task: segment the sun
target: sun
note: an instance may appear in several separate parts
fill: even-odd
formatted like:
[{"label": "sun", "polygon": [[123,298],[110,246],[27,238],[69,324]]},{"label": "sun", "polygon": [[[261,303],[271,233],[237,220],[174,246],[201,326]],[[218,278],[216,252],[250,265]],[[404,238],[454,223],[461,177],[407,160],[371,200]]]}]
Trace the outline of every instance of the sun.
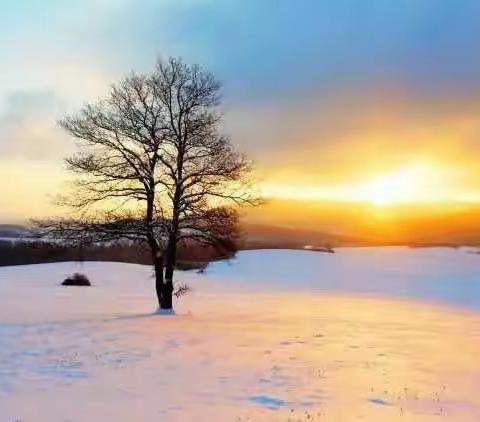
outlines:
[{"label": "sun", "polygon": [[421,175],[419,169],[415,167],[408,167],[383,175],[379,176],[359,187],[359,191],[357,195],[362,199],[372,203],[377,206],[385,206],[400,202],[419,200],[419,192],[418,188]]},{"label": "sun", "polygon": [[458,189],[453,189],[451,184],[455,174],[449,167],[438,163],[426,160],[416,160],[382,173],[377,169],[371,169],[369,173],[370,177],[365,176],[363,180],[352,179],[349,183],[327,185],[323,184],[283,183],[262,183],[261,188],[262,194],[268,198],[280,198],[298,200],[351,202],[372,204],[377,207],[387,207],[391,205],[410,203],[437,203],[451,200],[457,194]]}]

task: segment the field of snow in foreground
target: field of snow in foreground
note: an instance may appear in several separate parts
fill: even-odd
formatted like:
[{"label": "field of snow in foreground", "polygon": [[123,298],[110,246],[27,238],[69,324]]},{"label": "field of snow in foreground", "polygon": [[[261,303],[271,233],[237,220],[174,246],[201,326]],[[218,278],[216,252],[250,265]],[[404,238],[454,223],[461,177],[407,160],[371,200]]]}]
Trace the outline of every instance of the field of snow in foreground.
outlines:
[{"label": "field of snow in foreground", "polygon": [[[337,254],[291,251],[245,251],[233,262],[218,262],[208,268],[206,274],[178,273],[178,280],[190,282],[195,291],[177,304],[177,316],[157,316],[150,268],[138,265],[111,263],[65,263],[0,268],[0,421],[44,422],[67,421],[354,421],[480,421],[480,315],[477,311],[480,257],[463,250],[432,249],[341,249]],[[90,277],[94,288],[59,287],[64,276],[80,268]]]}]

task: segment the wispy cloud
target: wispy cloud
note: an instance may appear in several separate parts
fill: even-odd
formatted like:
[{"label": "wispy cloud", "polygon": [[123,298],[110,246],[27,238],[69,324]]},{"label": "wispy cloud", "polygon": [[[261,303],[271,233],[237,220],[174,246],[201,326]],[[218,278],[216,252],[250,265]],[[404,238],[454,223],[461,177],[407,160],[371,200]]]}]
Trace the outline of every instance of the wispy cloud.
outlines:
[{"label": "wispy cloud", "polygon": [[0,114],[0,156],[1,160],[16,158],[35,160],[46,160],[59,159],[69,150],[65,135],[61,132],[56,123],[59,114],[64,108],[64,104],[53,92],[46,91],[42,92],[18,92],[12,93],[7,96],[3,110]]}]

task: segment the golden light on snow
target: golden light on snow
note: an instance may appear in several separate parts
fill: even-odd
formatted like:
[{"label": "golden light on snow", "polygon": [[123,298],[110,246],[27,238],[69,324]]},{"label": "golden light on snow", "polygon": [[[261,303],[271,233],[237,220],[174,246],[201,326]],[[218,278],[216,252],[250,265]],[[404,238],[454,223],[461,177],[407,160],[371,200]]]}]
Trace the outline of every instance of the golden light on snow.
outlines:
[{"label": "golden light on snow", "polygon": [[[316,293],[294,289],[284,290],[261,278],[238,284],[223,271],[200,274],[180,274],[180,280],[193,283],[195,292],[178,302],[176,318],[150,314],[155,305],[149,267],[116,263],[85,263],[83,268],[97,284],[93,291],[61,290],[54,281],[75,269],[73,262],[20,268],[3,267],[0,277],[5,294],[0,296],[0,319],[10,328],[1,344],[7,356],[19,356],[11,361],[13,368],[5,373],[5,382],[18,386],[14,394],[0,395],[0,407],[7,420],[14,420],[19,413],[26,420],[36,420],[36,415],[50,416],[49,420],[63,420],[72,413],[80,420],[160,420],[173,421],[303,421],[433,422],[438,421],[479,422],[480,398],[478,394],[478,359],[480,348],[479,313],[412,300],[362,295]],[[428,274],[441,276],[442,262],[459,262],[462,267],[471,265],[472,276],[477,275],[475,255],[445,250],[436,262],[428,251],[418,262],[418,250],[396,251],[372,261],[366,253],[355,251],[350,264],[361,261],[366,268],[363,274],[381,274],[371,270],[372,262],[387,263],[388,268],[408,268],[407,274],[423,273],[426,262],[434,262]],[[346,263],[345,277],[358,277],[356,284],[372,281]],[[257,258],[274,276],[276,269],[262,252]],[[327,270],[318,276],[317,283],[339,274]],[[325,263],[347,253],[343,251],[336,255],[317,255]],[[68,388],[59,380],[79,373],[87,375],[81,379],[68,378]],[[35,307],[28,299],[33,287],[35,291]],[[245,274],[239,265],[230,274]],[[393,283],[388,277],[381,282]]]}]

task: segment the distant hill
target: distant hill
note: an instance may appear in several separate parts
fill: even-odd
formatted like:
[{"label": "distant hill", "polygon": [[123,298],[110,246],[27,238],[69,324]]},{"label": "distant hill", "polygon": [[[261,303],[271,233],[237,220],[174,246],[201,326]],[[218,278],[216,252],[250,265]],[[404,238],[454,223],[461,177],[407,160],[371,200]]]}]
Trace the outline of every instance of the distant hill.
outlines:
[{"label": "distant hill", "polygon": [[243,227],[244,235],[244,242],[242,246],[245,249],[282,248],[295,249],[303,248],[308,245],[313,246],[331,246],[333,247],[341,245],[361,245],[369,243],[368,239],[352,236],[335,234],[313,229],[303,229],[281,226],[277,226],[261,224],[254,224],[244,223]]},{"label": "distant hill", "polygon": [[11,224],[0,224],[0,237],[10,238],[14,238],[27,237],[31,234],[27,228],[21,225]]},{"label": "distant hill", "polygon": [[244,245],[248,248],[265,245],[273,247],[299,247],[310,244],[316,246],[373,246],[402,245],[413,246],[460,245],[480,246],[480,204],[457,203],[445,204],[400,204],[378,207],[371,204],[361,203],[304,201],[282,200],[269,200],[266,205],[247,210],[242,217],[247,240]]},{"label": "distant hill", "polygon": [[[384,246],[395,245],[418,246],[457,245],[480,246],[480,204],[454,203],[399,204],[380,207],[365,203],[330,202],[287,200],[268,200],[265,206],[243,209],[241,219],[244,236],[242,247],[246,249],[263,248],[303,248],[308,245],[337,247],[342,246]],[[27,228],[19,224],[0,224],[0,238],[21,238],[30,234]]]}]

